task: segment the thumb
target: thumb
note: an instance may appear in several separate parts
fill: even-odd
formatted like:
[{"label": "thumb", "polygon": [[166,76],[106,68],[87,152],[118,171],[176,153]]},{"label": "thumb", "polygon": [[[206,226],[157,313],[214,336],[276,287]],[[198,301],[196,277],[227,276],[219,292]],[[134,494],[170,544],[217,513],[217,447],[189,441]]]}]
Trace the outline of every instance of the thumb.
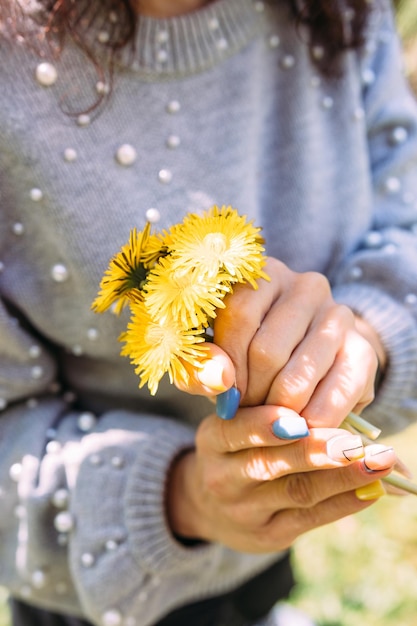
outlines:
[{"label": "thumb", "polygon": [[175,380],[175,384],[177,388],[192,395],[201,395],[211,397],[223,392],[232,387],[235,381],[235,369],[233,363],[228,355],[218,346],[212,343],[201,344],[206,348],[204,360],[202,360],[199,367],[193,367],[190,363],[182,362],[189,375],[188,381],[179,380]]}]

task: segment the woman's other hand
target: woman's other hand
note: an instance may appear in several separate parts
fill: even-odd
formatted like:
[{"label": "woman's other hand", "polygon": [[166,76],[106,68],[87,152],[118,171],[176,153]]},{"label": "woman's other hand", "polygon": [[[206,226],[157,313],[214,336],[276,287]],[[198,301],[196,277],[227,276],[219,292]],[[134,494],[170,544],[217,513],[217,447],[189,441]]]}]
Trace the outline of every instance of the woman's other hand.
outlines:
[{"label": "woman's other hand", "polygon": [[247,285],[237,285],[232,295],[226,297],[226,309],[218,310],[214,325],[214,344],[209,349],[208,359],[201,370],[192,372],[189,386],[184,390],[211,396],[230,388],[234,381],[241,395],[241,406],[271,404],[289,407],[305,417],[310,426],[338,426],[350,411],[360,412],[373,400],[375,376],[379,362],[384,365],[385,355],[377,334],[366,322],[355,317],[349,308],[334,302],[328,280],[317,272],[295,273],[277,259],[269,258],[265,269],[272,281],[260,280],[257,291]]},{"label": "woman's other hand", "polygon": [[221,420],[214,414],[202,421],[197,433],[195,450],[185,453],[176,460],[171,470],[167,492],[168,519],[173,533],[180,537],[219,542],[235,550],[258,553],[273,552],[289,547],[300,534],[361,510],[381,495],[381,483],[377,480],[391,471],[396,459],[393,449],[374,445],[364,449],[361,438],[341,429],[319,428],[308,431],[305,420],[287,408],[268,405],[259,407],[240,409],[236,419],[228,421]]}]

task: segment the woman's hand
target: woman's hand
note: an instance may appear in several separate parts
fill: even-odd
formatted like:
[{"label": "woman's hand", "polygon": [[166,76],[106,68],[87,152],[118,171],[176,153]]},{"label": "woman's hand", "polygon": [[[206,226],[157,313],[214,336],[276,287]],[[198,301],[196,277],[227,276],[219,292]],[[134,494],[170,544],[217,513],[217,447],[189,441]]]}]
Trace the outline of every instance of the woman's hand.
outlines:
[{"label": "woman's hand", "polygon": [[219,310],[214,326],[214,345],[209,348],[208,365],[192,375],[187,391],[208,395],[216,394],[230,387],[234,377],[241,396],[241,406],[271,404],[289,407],[305,417],[310,426],[338,426],[350,411],[360,412],[373,400],[375,379],[378,363],[377,352],[381,363],[386,358],[377,334],[362,320],[357,319],[348,307],[336,303],[333,299],[328,281],[323,275],[313,272],[295,273],[277,259],[269,258],[265,269],[272,281],[260,280],[258,291],[247,285],[237,285],[233,294],[225,298],[226,308]]},{"label": "woman's hand", "polygon": [[[361,438],[341,429],[317,428],[308,433],[305,420],[287,408],[270,406],[240,409],[236,419],[229,421],[220,420],[215,414],[202,421],[196,436],[196,448],[177,459],[170,473],[167,494],[168,519],[173,533],[180,537],[219,542],[233,549],[257,553],[274,552],[288,547],[304,532],[361,510],[382,494],[372,489],[381,485],[376,480],[390,472],[395,462],[395,455],[392,449],[374,445],[363,450]],[[361,500],[355,490],[373,484],[362,493],[368,500]],[[295,435],[302,438],[297,440],[287,439]]]}]

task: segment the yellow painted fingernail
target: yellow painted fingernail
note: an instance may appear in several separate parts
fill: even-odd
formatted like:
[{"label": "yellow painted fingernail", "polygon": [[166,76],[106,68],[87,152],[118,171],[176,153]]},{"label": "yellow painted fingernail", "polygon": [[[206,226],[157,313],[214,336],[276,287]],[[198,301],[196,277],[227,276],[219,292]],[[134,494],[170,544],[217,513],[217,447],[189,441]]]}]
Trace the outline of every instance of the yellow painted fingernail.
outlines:
[{"label": "yellow painted fingernail", "polygon": [[197,372],[197,376],[201,383],[206,386],[215,391],[223,392],[227,390],[227,386],[223,383],[223,375],[224,369],[221,363],[213,359],[209,359],[202,363],[202,369]]},{"label": "yellow painted fingernail", "polygon": [[377,499],[381,497],[387,493],[380,479],[369,484],[359,488],[355,490],[356,497],[362,501],[368,501]]}]

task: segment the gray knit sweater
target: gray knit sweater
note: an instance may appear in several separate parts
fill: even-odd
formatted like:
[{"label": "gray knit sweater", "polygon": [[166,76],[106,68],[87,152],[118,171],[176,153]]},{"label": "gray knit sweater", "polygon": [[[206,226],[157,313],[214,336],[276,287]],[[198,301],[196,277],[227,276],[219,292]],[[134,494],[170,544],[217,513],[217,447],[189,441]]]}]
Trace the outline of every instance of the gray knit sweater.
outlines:
[{"label": "gray knit sweater", "polygon": [[[346,53],[341,77],[325,80],[310,59],[327,51],[309,48],[303,33],[294,29],[285,1],[273,8],[251,0],[217,0],[195,13],[168,20],[142,19],[135,50],[121,54],[115,69],[113,92],[103,107],[84,113],[107,86],[92,64],[68,41],[60,60],[40,59],[23,46],[1,42],[0,75],[0,320],[0,583],[29,602],[86,617],[95,624],[147,626],[179,605],[233,588],[278,557],[239,554],[219,545],[182,546],[171,536],[164,514],[164,485],[172,458],[192,444],[195,425],[212,407],[205,399],[187,397],[165,382],[154,399],[141,389],[128,361],[120,357],[118,337],[126,322],[126,316],[96,315],[89,309],[109,259],[127,239],[131,227],[143,228],[147,217],[162,228],[180,220],[186,210],[199,211],[215,204],[230,204],[263,227],[268,251],[297,271],[318,270],[330,277],[336,298],[364,316],[381,335],[390,359],[383,385],[367,415],[387,432],[404,427],[417,416],[417,109],[400,69],[400,52],[390,11],[379,11],[370,22],[368,42],[363,51]],[[106,29],[118,16],[105,15],[92,35],[105,49]]]}]

